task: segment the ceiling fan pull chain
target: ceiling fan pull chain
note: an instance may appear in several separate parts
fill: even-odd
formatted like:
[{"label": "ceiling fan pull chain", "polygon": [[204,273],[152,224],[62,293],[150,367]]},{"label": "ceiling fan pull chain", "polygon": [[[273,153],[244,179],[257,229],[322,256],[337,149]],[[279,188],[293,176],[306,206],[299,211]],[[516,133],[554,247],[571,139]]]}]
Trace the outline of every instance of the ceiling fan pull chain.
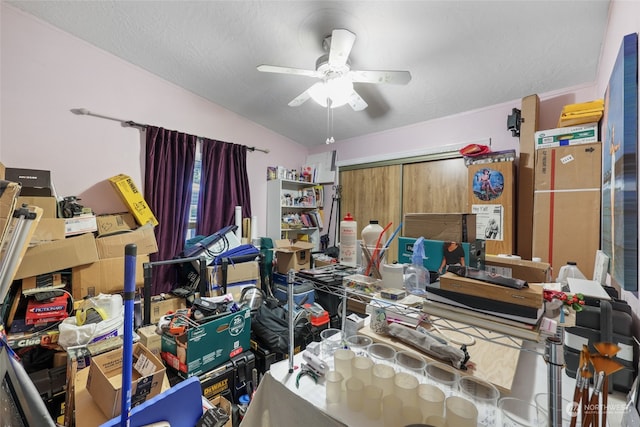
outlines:
[{"label": "ceiling fan pull chain", "polygon": [[331,108],[332,101],[330,97],[327,97],[327,135],[326,144],[331,144],[335,142],[335,140],[333,136],[333,112]]}]

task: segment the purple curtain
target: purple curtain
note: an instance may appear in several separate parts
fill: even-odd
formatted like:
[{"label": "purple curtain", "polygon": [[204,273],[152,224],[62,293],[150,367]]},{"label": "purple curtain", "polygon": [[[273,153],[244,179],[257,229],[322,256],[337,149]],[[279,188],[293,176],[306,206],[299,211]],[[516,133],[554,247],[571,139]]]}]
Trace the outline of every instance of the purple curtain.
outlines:
[{"label": "purple curtain", "polygon": [[[154,229],[158,245],[158,252],[149,256],[151,261],[171,260],[183,250],[188,224],[196,150],[196,136],[147,125],[146,134],[146,153],[144,197],[160,224]],[[176,267],[159,265],[154,267],[153,276],[152,295],[169,292],[176,283]]]},{"label": "purple curtain", "polygon": [[235,224],[235,206],[242,206],[242,218],[251,217],[250,192],[246,164],[247,146],[213,140],[204,138],[202,142],[202,154],[200,194],[198,204],[198,218],[196,230],[197,234],[206,236],[212,234],[226,226]]}]

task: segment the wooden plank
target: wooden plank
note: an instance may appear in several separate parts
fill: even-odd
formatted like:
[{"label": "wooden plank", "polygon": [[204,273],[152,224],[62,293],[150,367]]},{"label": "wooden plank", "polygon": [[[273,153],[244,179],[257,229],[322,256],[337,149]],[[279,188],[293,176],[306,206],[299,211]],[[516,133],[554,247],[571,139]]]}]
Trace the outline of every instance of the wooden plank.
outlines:
[{"label": "wooden plank", "polygon": [[[475,364],[475,370],[459,371],[461,375],[466,375],[475,377],[492,383],[503,393],[509,394],[512,388],[518,362],[521,353],[520,349],[484,340],[476,339],[476,343],[466,348],[471,356],[470,361]],[[418,354],[428,361],[440,361],[392,337],[374,333],[367,324],[357,333],[369,336],[375,342],[381,342],[389,345],[398,350],[410,351]],[[489,331],[481,330],[484,336],[506,344],[514,345],[512,340],[503,337],[499,334]],[[522,340],[516,340],[515,343],[521,345]]]},{"label": "wooden plank", "polygon": [[521,113],[522,122],[520,132],[520,151],[517,172],[518,179],[516,231],[516,253],[524,259],[531,259],[533,240],[532,234],[533,214],[534,184],[535,158],[535,143],[534,136],[539,127],[539,98],[536,94],[522,98]]}]

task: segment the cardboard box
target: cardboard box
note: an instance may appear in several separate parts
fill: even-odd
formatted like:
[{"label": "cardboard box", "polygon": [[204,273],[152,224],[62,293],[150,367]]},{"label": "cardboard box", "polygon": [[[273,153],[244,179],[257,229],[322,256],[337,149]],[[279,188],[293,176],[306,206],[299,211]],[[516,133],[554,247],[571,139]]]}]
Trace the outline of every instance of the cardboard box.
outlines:
[{"label": "cardboard box", "polygon": [[536,149],[591,143],[599,141],[598,134],[598,123],[592,123],[583,125],[569,127],[565,127],[535,132],[535,143]]},{"label": "cardboard box", "polygon": [[100,259],[113,258],[124,256],[124,249],[127,244],[136,244],[137,248],[137,254],[142,255],[156,253],[158,248],[153,226],[147,225],[138,228],[132,231],[104,237],[98,237],[96,240],[98,255]]},{"label": "cardboard box", "polygon": [[26,204],[32,206],[37,206],[43,209],[42,218],[57,218],[58,206],[57,202],[55,197],[48,197],[26,196],[23,195],[22,191],[20,191],[20,197],[18,197],[17,206],[21,206],[22,204]]},{"label": "cardboard box", "polygon": [[[93,357],[89,369],[86,388],[92,396],[95,402],[109,419],[119,415],[121,411],[121,392],[123,357],[123,349],[118,349]],[[149,374],[143,375],[136,369],[132,368],[131,404],[132,408],[159,394],[160,394],[166,370],[163,363],[148,349],[139,343],[134,343],[133,348],[133,365],[146,360],[152,368]]]},{"label": "cardboard box", "polygon": [[33,289],[40,287],[50,287],[59,286],[63,285],[61,273],[52,272],[36,276],[23,278],[22,281],[22,291]]},{"label": "cardboard box", "polygon": [[529,284],[527,288],[517,289],[493,284],[473,279],[458,276],[452,273],[448,272],[440,276],[439,286],[442,290],[479,297],[487,298],[516,305],[535,308],[539,309],[543,307],[543,289],[541,284]]},{"label": "cardboard box", "polygon": [[92,263],[98,261],[98,254],[96,246],[96,240],[91,232],[85,234],[51,242],[40,244],[27,250],[18,269],[14,279],[21,279],[27,277],[53,272],[81,265]]},{"label": "cardboard box", "polygon": [[190,327],[182,335],[175,335],[164,333],[161,340],[161,354],[163,359],[168,366],[176,370],[179,376],[186,378],[204,373],[228,361],[232,357],[250,349],[250,337],[251,323],[250,310],[246,308],[237,312],[228,314],[197,327]]},{"label": "cardboard box", "polygon": [[109,178],[109,181],[120,196],[122,200],[128,208],[131,213],[135,218],[140,226],[150,223],[155,227],[159,223],[145,200],[130,176],[122,174]]},{"label": "cardboard box", "polygon": [[232,411],[231,402],[221,395],[217,395],[209,400],[211,404],[215,406],[220,408],[228,414],[229,414],[229,420],[223,425],[220,427],[232,427]]},{"label": "cardboard box", "polygon": [[509,257],[503,257],[491,255],[485,255],[485,270],[507,277],[517,278],[532,283],[544,283],[552,281],[551,264],[544,262],[537,262]]},{"label": "cardboard box", "polygon": [[5,173],[5,179],[9,181],[20,183],[22,187],[21,195],[28,196],[53,196],[51,181],[51,176],[50,171],[46,170],[15,168],[6,168]]},{"label": "cardboard box", "polygon": [[20,185],[17,183],[9,182],[1,183],[2,187],[2,191],[0,194],[0,241],[4,241],[4,236],[9,228],[10,221],[17,206],[19,206],[17,200],[19,199],[18,195],[20,191]]},{"label": "cardboard box", "polygon": [[128,212],[122,213],[98,215],[96,218],[98,237],[101,237],[133,230],[137,228],[136,222],[132,214]]},{"label": "cardboard box", "polygon": [[[438,272],[444,256],[444,247],[445,241],[428,240],[424,239],[425,258],[423,260],[423,266],[432,272]],[[477,240],[472,243],[464,242],[460,243],[464,251],[465,265],[480,269],[485,269],[485,240]],[[413,246],[417,238],[399,237],[399,244],[398,263],[410,264],[413,251]]]},{"label": "cardboard box", "polygon": [[539,107],[540,101],[538,95],[534,94],[523,98],[521,108],[521,119],[519,145],[519,158],[517,170],[516,225],[516,253],[525,259],[532,259],[532,233],[533,213],[534,185],[535,163],[535,133],[539,128]]},{"label": "cardboard box", "polygon": [[[75,300],[79,300],[87,296],[96,296],[101,293],[108,294],[120,293],[124,291],[124,269],[125,259],[124,255],[120,257],[105,259],[99,259],[93,263],[79,266],[72,268],[72,295]],[[143,264],[149,261],[149,255],[138,255],[136,258],[135,284],[138,289],[144,286],[144,279]]]},{"label": "cardboard box", "polygon": [[403,236],[416,238],[423,237],[430,240],[450,241],[461,242],[475,242],[476,238],[476,215],[463,213],[407,213],[404,217],[404,227]]},{"label": "cardboard box", "polygon": [[59,218],[41,218],[38,222],[30,243],[33,245],[52,241],[65,239],[65,219]]},{"label": "cardboard box", "polygon": [[65,236],[70,236],[97,231],[97,224],[95,215],[83,215],[78,217],[68,218],[64,219],[65,225]]},{"label": "cardboard box", "polygon": [[161,335],[157,333],[157,327],[156,323],[151,325],[145,326],[137,329],[136,332],[140,339],[140,343],[144,345],[148,349],[157,357],[160,358],[161,344]]},{"label": "cardboard box", "polygon": [[[151,300],[150,321],[155,324],[159,321],[161,317],[170,312],[176,312],[177,310],[186,308],[186,303],[185,299],[180,297],[174,296],[169,296],[164,298],[156,300]],[[142,307],[144,310],[144,301],[142,301]]]},{"label": "cardboard box", "polygon": [[574,261],[588,277],[594,270],[595,256],[600,244],[601,163],[602,155],[602,143],[594,143],[542,149],[537,150],[534,203],[533,240],[533,256],[551,264],[554,275],[569,261]]},{"label": "cardboard box", "polygon": [[[258,261],[248,261],[248,262],[229,264],[227,270],[227,278],[226,285],[231,286],[237,283],[249,282],[258,283],[260,276]],[[222,286],[222,267],[218,265],[207,267],[208,279],[211,286],[214,287]]]},{"label": "cardboard box", "polygon": [[314,247],[313,243],[298,241],[292,245],[290,240],[287,239],[275,240],[276,252],[277,272],[285,274],[291,269],[296,270],[310,268],[311,264],[311,251]]}]

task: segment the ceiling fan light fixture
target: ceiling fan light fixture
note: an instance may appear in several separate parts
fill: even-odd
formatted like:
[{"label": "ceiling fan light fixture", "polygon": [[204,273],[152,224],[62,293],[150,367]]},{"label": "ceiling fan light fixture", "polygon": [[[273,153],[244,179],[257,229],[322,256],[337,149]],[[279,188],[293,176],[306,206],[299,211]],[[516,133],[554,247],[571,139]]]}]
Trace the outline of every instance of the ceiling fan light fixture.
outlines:
[{"label": "ceiling fan light fixture", "polygon": [[313,85],[309,90],[310,97],[318,104],[325,108],[327,107],[327,99],[331,99],[331,108],[339,107],[347,104],[350,96],[353,91],[353,82],[346,76],[341,76],[339,77],[331,78],[326,80],[320,84]]}]

